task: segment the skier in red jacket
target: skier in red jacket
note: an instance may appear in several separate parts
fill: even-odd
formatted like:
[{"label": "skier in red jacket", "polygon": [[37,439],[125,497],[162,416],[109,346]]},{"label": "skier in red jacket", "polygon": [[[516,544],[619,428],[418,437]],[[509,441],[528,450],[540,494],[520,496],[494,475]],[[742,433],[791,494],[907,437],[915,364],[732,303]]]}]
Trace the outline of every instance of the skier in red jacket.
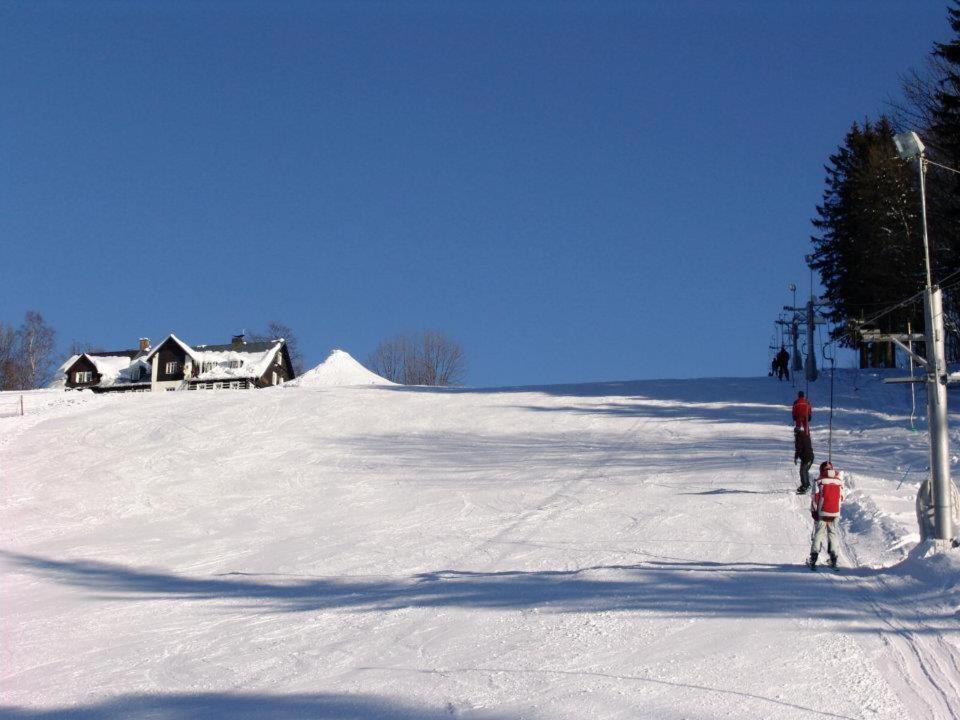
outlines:
[{"label": "skier in red jacket", "polygon": [[843,496],[842,478],[829,461],[820,464],[820,474],[816,481],[816,490],[811,499],[811,514],[815,522],[815,526],[808,563],[811,570],[815,569],[825,535],[827,540],[830,568],[837,568],[838,532],[837,528]]},{"label": "skier in red jacket", "polygon": [[794,401],[792,409],[792,417],[795,423],[795,429],[802,429],[805,434],[809,435],[809,423],[812,419],[812,406],[806,398],[803,391],[799,391],[797,399]]}]

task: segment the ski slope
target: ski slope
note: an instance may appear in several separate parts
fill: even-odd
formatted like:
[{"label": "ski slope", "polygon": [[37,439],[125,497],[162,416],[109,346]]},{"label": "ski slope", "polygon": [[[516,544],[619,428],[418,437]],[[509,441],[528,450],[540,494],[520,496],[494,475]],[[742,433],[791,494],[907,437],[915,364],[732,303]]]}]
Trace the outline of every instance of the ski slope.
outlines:
[{"label": "ski slope", "polygon": [[[833,458],[849,475],[840,574],[804,569],[811,527],[806,497],[797,497],[788,406],[795,390],[770,378],[633,382],[529,388],[454,390],[318,382],[266,390],[103,395],[49,391],[27,395],[24,417],[0,416],[0,719],[176,718],[496,719],[911,718],[960,718],[960,565],[956,552],[927,558],[917,545],[913,501],[926,464],[926,434],[909,430],[909,390],[881,385],[877,375],[847,371],[838,379]],[[811,385],[817,464],[826,457],[828,381]]]}]

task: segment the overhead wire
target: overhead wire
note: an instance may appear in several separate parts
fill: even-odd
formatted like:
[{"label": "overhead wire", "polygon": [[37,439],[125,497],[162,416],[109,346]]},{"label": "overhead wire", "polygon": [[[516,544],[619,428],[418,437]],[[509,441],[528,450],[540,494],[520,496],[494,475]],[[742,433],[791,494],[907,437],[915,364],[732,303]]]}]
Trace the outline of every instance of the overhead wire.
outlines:
[{"label": "overhead wire", "polygon": [[924,162],[927,164],[933,165],[937,167],[959,175],[960,175],[960,170],[941,164],[931,160],[928,158],[924,158]]}]

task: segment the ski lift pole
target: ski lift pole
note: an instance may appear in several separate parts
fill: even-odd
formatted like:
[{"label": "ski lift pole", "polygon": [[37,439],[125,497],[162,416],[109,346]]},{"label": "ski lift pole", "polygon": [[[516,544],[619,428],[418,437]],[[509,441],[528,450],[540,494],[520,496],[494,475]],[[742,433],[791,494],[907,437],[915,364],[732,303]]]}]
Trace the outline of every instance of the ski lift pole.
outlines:
[{"label": "ski lift pole", "polygon": [[824,361],[829,360],[831,365],[830,372],[830,406],[828,424],[828,461],[832,462],[832,431],[834,411],[835,364],[836,356],[834,352],[828,356],[826,348],[832,344],[828,342],[821,345],[821,350]]},{"label": "ski lift pole", "polygon": [[832,462],[832,429],[834,410],[834,389],[835,367],[835,357],[830,357],[831,366],[830,401],[830,409],[828,427],[828,461]]},{"label": "ski lift pole", "polygon": [[[911,400],[910,430],[915,430],[916,401],[915,384],[910,382]],[[909,351],[907,354],[909,362],[910,376],[913,377],[914,373],[914,364],[912,350],[912,339],[908,339],[908,347]],[[907,334],[912,337],[912,333],[911,322],[907,322]]]}]

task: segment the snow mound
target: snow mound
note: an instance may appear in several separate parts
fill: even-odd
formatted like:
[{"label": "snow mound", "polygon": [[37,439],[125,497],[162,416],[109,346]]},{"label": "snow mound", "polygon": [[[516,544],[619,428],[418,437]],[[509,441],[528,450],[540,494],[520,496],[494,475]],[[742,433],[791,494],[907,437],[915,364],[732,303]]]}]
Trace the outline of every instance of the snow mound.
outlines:
[{"label": "snow mound", "polygon": [[323,363],[304,373],[298,378],[285,384],[285,386],[315,387],[326,386],[374,385],[393,385],[396,384],[370,371],[356,360],[348,353],[339,349],[334,349]]}]

